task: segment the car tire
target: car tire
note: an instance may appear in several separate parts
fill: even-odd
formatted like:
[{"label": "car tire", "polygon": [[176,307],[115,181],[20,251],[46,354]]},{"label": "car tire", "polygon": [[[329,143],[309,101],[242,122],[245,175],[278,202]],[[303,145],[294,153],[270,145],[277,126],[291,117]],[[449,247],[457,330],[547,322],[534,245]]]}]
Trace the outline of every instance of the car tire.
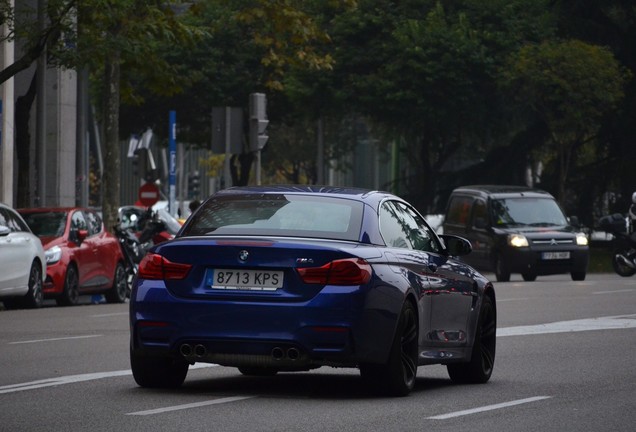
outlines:
[{"label": "car tire", "polygon": [[133,376],[137,384],[142,387],[153,388],[177,388],[182,385],[186,377],[189,368],[189,364],[183,360],[170,357],[149,356],[136,352],[130,348],[130,359]]},{"label": "car tire", "polygon": [[483,297],[478,324],[472,349],[471,358],[470,362],[448,364],[447,367],[448,374],[453,382],[465,384],[485,383],[489,380],[493,370],[495,358],[496,346],[496,310],[493,300],[487,295]]},{"label": "car tire", "polygon": [[407,396],[414,387],[417,373],[418,359],[418,321],[415,308],[411,302],[407,301],[404,305],[401,312],[387,363],[383,365],[369,364],[360,364],[361,377],[377,388],[382,392],[392,396]]},{"label": "car tire", "polygon": [[79,298],[79,278],[77,270],[74,264],[69,264],[67,268],[66,276],[62,294],[56,299],[57,304],[63,306],[68,306],[77,305]]},{"label": "car tire", "polygon": [[532,272],[528,272],[526,273],[522,273],[522,277],[524,281],[526,281],[531,282],[536,280],[537,276],[537,274]]},{"label": "car tire", "polygon": [[113,285],[110,290],[105,293],[105,298],[108,303],[124,303],[128,295],[128,284],[126,271],[121,263],[116,264],[115,272],[113,278]]},{"label": "car tire", "polygon": [[584,281],[586,277],[586,273],[585,271],[577,272],[573,271],[572,273],[571,271],[571,277],[573,281]]},{"label": "car tire", "polygon": [[277,374],[278,370],[274,368],[266,367],[251,367],[246,366],[240,367],[238,369],[240,373],[246,376],[259,376],[263,377],[268,376],[273,376]]},{"label": "car tire", "polygon": [[502,255],[500,253],[496,255],[494,264],[495,274],[496,278],[498,282],[508,282],[510,279],[511,273],[506,265]]},{"label": "car tire", "polygon": [[28,292],[22,300],[24,307],[31,308],[40,308],[43,303],[43,292],[42,271],[38,262],[33,262],[30,272],[28,284]]}]

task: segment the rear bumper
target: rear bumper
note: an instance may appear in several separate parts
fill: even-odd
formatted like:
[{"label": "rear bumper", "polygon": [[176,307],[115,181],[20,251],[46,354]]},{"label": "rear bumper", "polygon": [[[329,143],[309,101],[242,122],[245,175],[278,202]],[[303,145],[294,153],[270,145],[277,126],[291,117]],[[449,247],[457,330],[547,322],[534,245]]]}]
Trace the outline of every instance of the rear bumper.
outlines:
[{"label": "rear bumper", "polygon": [[227,366],[266,366],[284,370],[305,369],[325,365],[355,367],[359,362],[382,363],[387,359],[399,313],[393,310],[372,308],[366,305],[387,305],[394,302],[374,300],[375,290],[364,292],[357,287],[334,290],[325,289],[311,300],[304,302],[235,302],[177,298],[164,288],[162,281],[143,281],[133,291],[130,304],[131,344],[133,350],[143,351],[149,354],[180,356],[192,363],[197,362],[217,363]]}]

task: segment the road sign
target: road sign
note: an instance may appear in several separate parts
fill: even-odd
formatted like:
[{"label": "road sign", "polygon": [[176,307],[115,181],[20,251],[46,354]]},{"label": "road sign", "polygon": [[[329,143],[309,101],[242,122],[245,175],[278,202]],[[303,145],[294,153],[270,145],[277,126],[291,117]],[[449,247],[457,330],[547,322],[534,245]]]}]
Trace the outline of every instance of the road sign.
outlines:
[{"label": "road sign", "polygon": [[138,193],[138,197],[139,201],[143,206],[150,207],[154,205],[159,199],[159,190],[157,186],[153,183],[144,183],[139,189]]}]

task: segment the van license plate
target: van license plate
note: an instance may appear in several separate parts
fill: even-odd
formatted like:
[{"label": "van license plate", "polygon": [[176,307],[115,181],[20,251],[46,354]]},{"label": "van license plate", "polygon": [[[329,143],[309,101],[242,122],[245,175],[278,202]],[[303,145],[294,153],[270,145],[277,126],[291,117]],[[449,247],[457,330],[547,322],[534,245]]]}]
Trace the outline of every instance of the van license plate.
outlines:
[{"label": "van license plate", "polygon": [[554,260],[569,259],[570,257],[570,252],[543,252],[542,255],[542,259],[545,260]]}]

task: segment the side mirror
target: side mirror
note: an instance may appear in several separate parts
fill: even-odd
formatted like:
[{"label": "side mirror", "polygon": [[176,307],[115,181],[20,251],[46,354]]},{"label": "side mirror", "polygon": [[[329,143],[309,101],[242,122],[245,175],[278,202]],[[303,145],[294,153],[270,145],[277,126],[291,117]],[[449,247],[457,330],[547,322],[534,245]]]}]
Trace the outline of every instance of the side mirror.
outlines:
[{"label": "side mirror", "polygon": [[77,233],[77,240],[78,244],[81,244],[88,236],[88,231],[86,230],[78,230]]},{"label": "side mirror", "polygon": [[577,228],[580,227],[580,222],[577,216],[570,216],[569,219],[570,225]]},{"label": "side mirror", "polygon": [[449,255],[456,256],[461,256],[469,254],[472,250],[472,246],[470,242],[466,239],[462,237],[451,235],[441,235],[440,237],[443,241],[446,246],[446,250]]},{"label": "side mirror", "polygon": [[0,236],[8,236],[8,233],[9,235],[11,231],[8,227],[4,226],[0,226]]}]

